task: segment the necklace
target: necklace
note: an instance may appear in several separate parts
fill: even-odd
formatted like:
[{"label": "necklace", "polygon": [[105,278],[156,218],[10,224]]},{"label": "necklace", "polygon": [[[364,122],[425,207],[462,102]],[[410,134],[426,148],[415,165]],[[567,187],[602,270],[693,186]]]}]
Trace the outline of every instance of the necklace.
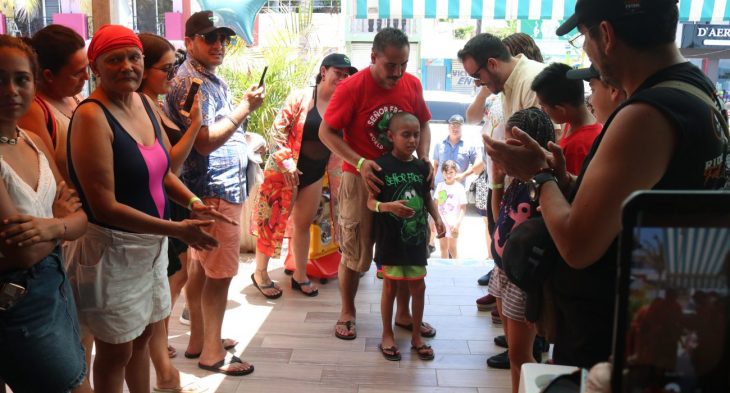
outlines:
[{"label": "necklace", "polygon": [[16,130],[16,137],[14,138],[9,138],[6,136],[0,136],[0,144],[16,145],[18,141],[20,138],[20,131],[17,127]]}]

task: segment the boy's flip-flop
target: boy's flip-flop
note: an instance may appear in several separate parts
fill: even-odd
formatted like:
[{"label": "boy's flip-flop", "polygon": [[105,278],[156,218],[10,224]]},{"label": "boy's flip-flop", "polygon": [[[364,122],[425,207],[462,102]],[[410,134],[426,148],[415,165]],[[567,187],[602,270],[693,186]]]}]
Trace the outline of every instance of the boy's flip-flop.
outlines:
[{"label": "boy's flip-flop", "polygon": [[228,366],[234,363],[244,363],[241,359],[236,356],[229,354],[225,358],[218,362],[212,365],[205,365],[198,363],[198,368],[205,370],[219,373],[224,374],[230,376],[242,376],[250,374],[254,371],[254,366],[250,364],[249,368],[241,370],[230,370],[232,369],[223,370],[222,367]]},{"label": "boy's flip-flop", "polygon": [[345,326],[348,332],[348,333],[352,332],[352,334],[340,334],[335,327],[335,336],[340,339],[347,340],[353,340],[357,337],[356,324],[354,320],[349,321],[337,321],[336,326]]},{"label": "boy's flip-flop", "polygon": [[433,360],[435,356],[435,355],[430,345],[425,344],[421,344],[423,345],[417,347],[413,346],[410,348],[416,352],[420,360]]},{"label": "boy's flip-flop", "polygon": [[390,361],[400,361],[401,359],[401,355],[398,349],[395,345],[388,347],[383,347],[381,342],[378,346],[379,349],[384,358]]},{"label": "boy's flip-flop", "polygon": [[[233,349],[238,345],[238,341],[229,338],[227,339],[223,339],[221,341],[224,346],[224,349],[228,351],[229,350]],[[196,353],[192,353],[185,351],[184,354],[185,358],[192,359],[196,359],[200,357],[201,353],[202,352]],[[229,344],[227,345],[225,344],[228,339]]]},{"label": "boy's flip-flop", "polygon": [[[256,289],[258,289],[262,295],[269,299],[276,299],[282,296],[283,292],[281,289],[276,288],[275,284],[273,281],[269,284],[267,285],[263,285],[259,286],[259,285],[256,281],[253,272],[250,277]],[[265,289],[277,289],[278,291],[279,292],[273,295],[267,295],[263,290]]]},{"label": "boy's flip-flop", "polygon": [[[429,324],[425,322],[421,322],[421,337],[431,338],[436,335],[436,329]],[[395,326],[402,328],[411,332],[413,328],[412,322],[411,324],[402,324],[395,322]],[[425,327],[426,331],[423,330]]]}]

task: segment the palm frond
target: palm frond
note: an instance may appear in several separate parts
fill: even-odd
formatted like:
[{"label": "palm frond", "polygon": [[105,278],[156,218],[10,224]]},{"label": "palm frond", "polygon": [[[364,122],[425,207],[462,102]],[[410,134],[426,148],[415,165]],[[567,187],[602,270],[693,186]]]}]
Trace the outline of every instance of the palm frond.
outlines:
[{"label": "palm frond", "polygon": [[41,4],[41,0],[14,0],[14,11],[15,18],[24,22],[29,22],[40,10]]}]

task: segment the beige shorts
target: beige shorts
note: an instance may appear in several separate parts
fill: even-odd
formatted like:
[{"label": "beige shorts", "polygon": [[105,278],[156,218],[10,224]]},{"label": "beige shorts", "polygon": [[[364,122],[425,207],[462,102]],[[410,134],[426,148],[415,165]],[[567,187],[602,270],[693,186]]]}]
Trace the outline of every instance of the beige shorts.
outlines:
[{"label": "beige shorts", "polygon": [[70,260],[69,277],[76,298],[79,320],[83,331],[107,343],[118,344],[129,342],[140,336],[146,327],[169,316],[170,312],[170,292],[167,277],[167,237],[147,234],[140,234],[113,230],[89,223],[86,235],[64,247],[65,257]]},{"label": "beige shorts", "polygon": [[373,214],[367,207],[368,190],[361,176],[345,171],[342,176],[339,193],[339,212],[340,248],[342,253],[341,264],[352,270],[359,272],[367,272],[372,262],[374,241],[372,232],[373,220]]},{"label": "beige shorts", "polygon": [[[196,250],[191,247],[189,253],[191,261],[198,261],[204,269],[206,277],[214,279],[219,279],[232,278],[237,274],[239,265],[240,243],[241,234],[239,226],[220,221],[216,221],[212,226],[206,229],[209,234],[219,241],[219,246],[209,251]],[[238,222],[241,218],[242,204],[234,204],[219,198],[203,198],[204,203],[214,208],[226,216]]]}]

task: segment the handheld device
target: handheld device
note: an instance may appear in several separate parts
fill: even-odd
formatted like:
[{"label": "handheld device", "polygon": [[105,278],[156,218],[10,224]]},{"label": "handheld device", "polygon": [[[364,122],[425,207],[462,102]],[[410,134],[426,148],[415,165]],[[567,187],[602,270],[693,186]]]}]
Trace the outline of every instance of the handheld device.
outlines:
[{"label": "handheld device", "polygon": [[192,107],[195,96],[198,92],[202,82],[199,78],[193,78],[192,83],[187,95],[186,99],[183,104],[181,111],[181,114],[187,117],[190,115],[190,111]]},{"label": "handheld device", "polygon": [[620,239],[619,270],[614,330],[612,392],[687,392],[698,393],[730,391],[730,380],[727,376],[730,353],[730,302],[728,288],[730,277],[730,193],[719,191],[651,191],[632,194],[623,206],[623,227]]},{"label": "handheld device", "polygon": [[0,283],[0,311],[6,311],[13,307],[22,297],[26,295],[27,289],[23,286],[15,283],[9,282]]},{"label": "handheld device", "polygon": [[268,66],[265,66],[265,67],[262,74],[259,82],[258,87],[262,87],[263,86],[265,82],[265,78],[268,68]]}]

